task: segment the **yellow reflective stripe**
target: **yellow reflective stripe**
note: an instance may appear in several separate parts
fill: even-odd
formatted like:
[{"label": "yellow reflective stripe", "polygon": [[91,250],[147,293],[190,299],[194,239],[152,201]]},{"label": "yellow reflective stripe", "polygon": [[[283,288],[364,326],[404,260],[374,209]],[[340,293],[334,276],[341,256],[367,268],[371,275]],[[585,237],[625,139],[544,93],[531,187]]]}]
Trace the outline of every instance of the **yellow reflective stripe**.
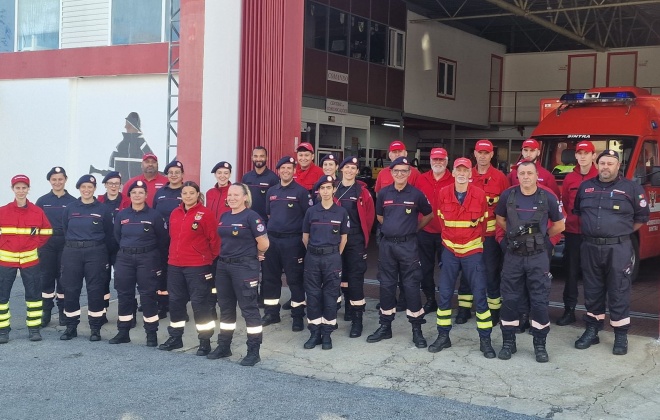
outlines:
[{"label": "yellow reflective stripe", "polygon": [[502,300],[500,296],[499,298],[487,298],[488,305],[489,309],[494,310],[500,309],[502,304]]},{"label": "yellow reflective stripe", "polygon": [[478,320],[486,320],[491,317],[491,313],[490,310],[486,310],[486,311],[482,313],[476,312],[476,316]]},{"label": "yellow reflective stripe", "polygon": [[478,329],[486,329],[491,328],[493,327],[492,322],[491,320],[485,321],[481,321],[477,320],[476,324]]},{"label": "yellow reflective stripe", "polygon": [[36,255],[26,258],[24,258],[4,257],[0,256],[0,261],[7,262],[23,264],[37,260],[38,260],[38,255]]},{"label": "yellow reflective stripe", "polygon": [[9,308],[9,304],[8,302],[4,304],[0,304],[0,311],[4,310],[8,310]]},{"label": "yellow reflective stripe", "polygon": [[0,233],[3,234],[29,235],[35,235],[39,234],[48,235],[52,235],[52,229],[48,228],[40,229],[40,228],[8,227],[0,227]]},{"label": "yellow reflective stripe", "polygon": [[26,301],[26,304],[27,308],[41,308],[42,306],[42,301],[40,300],[38,301]]},{"label": "yellow reflective stripe", "polygon": [[39,230],[39,234],[44,235],[52,235],[53,231],[53,230],[49,228],[47,229],[41,229]]},{"label": "yellow reflective stripe", "polygon": [[476,311],[477,323],[477,328],[482,329],[486,329],[491,328],[493,327],[491,315],[490,309],[485,311],[481,313]]},{"label": "yellow reflective stripe", "polygon": [[8,320],[4,321],[0,321],[0,329],[2,328],[6,328],[10,326],[10,321]]},{"label": "yellow reflective stripe", "polygon": [[452,313],[451,309],[447,309],[443,310],[442,309],[438,309],[436,313],[437,319],[437,325],[440,326],[451,326],[451,313]]},{"label": "yellow reflective stripe", "polygon": [[438,317],[451,316],[451,309],[444,310],[438,309],[436,313],[436,314]]},{"label": "yellow reflective stripe", "polygon": [[10,319],[11,315],[10,312],[6,312],[8,313],[0,314],[0,321],[2,321]]},{"label": "yellow reflective stripe", "polygon": [[33,327],[40,326],[41,324],[41,319],[37,319],[33,320],[27,320],[26,323],[27,327]]},{"label": "yellow reflective stripe", "polygon": [[457,244],[450,241],[446,239],[443,239],[443,242],[447,247],[452,249],[455,253],[460,254],[464,254],[476,249],[483,249],[482,238],[478,238],[465,244]]},{"label": "yellow reflective stripe", "polygon": [[496,230],[496,222],[493,218],[493,220],[488,220],[487,223],[487,227],[486,231],[488,232],[492,232]]},{"label": "yellow reflective stripe", "polygon": [[28,311],[26,316],[30,318],[39,317],[41,317],[43,312],[40,308],[39,310],[35,311]]},{"label": "yellow reflective stripe", "polygon": [[27,251],[15,252],[4,250],[0,250],[0,257],[10,257],[21,258],[31,256],[37,254],[37,248],[35,248],[35,249]]}]

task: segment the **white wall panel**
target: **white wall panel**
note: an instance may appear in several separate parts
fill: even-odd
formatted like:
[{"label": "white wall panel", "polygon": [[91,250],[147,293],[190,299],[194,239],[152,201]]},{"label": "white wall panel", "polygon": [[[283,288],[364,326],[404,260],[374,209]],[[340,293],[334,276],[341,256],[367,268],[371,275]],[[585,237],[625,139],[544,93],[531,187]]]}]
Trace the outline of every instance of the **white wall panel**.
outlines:
[{"label": "white wall panel", "polygon": [[109,39],[109,24],[110,0],[62,0],[62,15],[61,48],[101,46],[108,45]]}]

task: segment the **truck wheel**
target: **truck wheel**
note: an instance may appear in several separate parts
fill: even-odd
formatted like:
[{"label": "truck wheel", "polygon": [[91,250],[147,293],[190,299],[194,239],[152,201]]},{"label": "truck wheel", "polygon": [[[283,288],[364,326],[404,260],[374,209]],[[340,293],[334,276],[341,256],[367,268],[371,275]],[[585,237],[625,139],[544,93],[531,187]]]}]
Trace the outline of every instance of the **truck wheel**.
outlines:
[{"label": "truck wheel", "polygon": [[638,276],[640,267],[640,252],[639,250],[640,246],[639,241],[639,237],[635,234],[631,235],[631,240],[634,252],[634,259],[633,268],[631,276],[631,282],[635,282]]}]

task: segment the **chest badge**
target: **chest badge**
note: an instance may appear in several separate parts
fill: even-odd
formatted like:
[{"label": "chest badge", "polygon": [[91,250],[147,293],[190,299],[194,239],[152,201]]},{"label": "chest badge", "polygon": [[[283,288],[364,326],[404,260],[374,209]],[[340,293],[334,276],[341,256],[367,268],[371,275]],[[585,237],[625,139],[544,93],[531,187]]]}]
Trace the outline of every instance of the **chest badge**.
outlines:
[{"label": "chest badge", "polygon": [[411,214],[412,209],[406,209],[405,212],[406,210],[406,214]]},{"label": "chest badge", "polygon": [[239,230],[233,230],[232,233],[233,236],[237,236],[239,232],[237,231]]},{"label": "chest badge", "polygon": [[294,204],[293,206],[293,203],[288,203],[287,205],[289,208],[293,208]]},{"label": "chest badge", "polygon": [[197,230],[199,225],[198,224],[197,222],[194,222],[191,227],[192,227],[192,230]]}]

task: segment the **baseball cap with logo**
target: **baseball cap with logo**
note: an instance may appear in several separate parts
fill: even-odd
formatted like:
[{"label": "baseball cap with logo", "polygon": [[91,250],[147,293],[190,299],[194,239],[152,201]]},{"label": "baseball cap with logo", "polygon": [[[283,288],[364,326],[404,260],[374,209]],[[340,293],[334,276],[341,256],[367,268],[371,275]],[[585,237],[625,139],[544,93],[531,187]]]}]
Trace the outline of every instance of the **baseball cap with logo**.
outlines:
[{"label": "baseball cap with logo", "polygon": [[154,159],[157,163],[158,159],[157,156],[155,154],[151,153],[147,153],[143,155],[142,160],[143,161],[147,160],[148,159]]},{"label": "baseball cap with logo", "polygon": [[462,157],[455,160],[453,166],[454,169],[458,168],[459,166],[463,166],[469,169],[472,169],[472,162],[467,158]]},{"label": "baseball cap with logo", "polygon": [[431,152],[430,153],[430,159],[447,159],[448,157],[447,151],[443,148],[432,148]]},{"label": "baseball cap with logo", "polygon": [[299,144],[296,149],[296,152],[305,151],[314,152],[314,148],[313,147],[310,143],[306,142],[303,142]]},{"label": "baseball cap with logo", "polygon": [[529,138],[523,142],[521,149],[527,148],[534,149],[540,149],[540,147],[538,141],[532,138]]},{"label": "baseball cap with logo", "polygon": [[394,140],[396,141],[391,142],[389,146],[389,152],[401,150],[406,150],[404,143],[399,140]]},{"label": "baseball cap with logo", "polygon": [[589,141],[580,141],[576,146],[576,152],[582,151],[592,152],[590,153],[595,153],[595,148],[593,144]]},{"label": "baseball cap with logo", "polygon": [[30,186],[30,180],[26,175],[20,174],[19,175],[15,175],[11,180],[11,185],[12,187],[16,184],[21,182],[26,184],[29,188]]},{"label": "baseball cap with logo", "polygon": [[493,145],[490,141],[486,139],[481,139],[483,140],[478,140],[475,146],[475,151],[479,152],[481,151],[492,152],[493,150]]}]

